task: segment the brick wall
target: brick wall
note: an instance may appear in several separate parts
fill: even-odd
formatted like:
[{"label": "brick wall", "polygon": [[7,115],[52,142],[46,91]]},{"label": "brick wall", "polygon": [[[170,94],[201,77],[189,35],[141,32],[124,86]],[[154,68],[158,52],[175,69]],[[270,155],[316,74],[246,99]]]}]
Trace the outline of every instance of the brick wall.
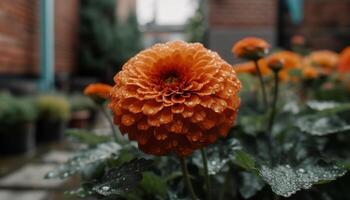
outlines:
[{"label": "brick wall", "polygon": [[[39,0],[0,0],[0,74],[30,75],[36,75],[39,71],[39,42]],[[55,68],[57,72],[70,71],[75,68],[75,48],[77,39],[78,11],[78,0],[71,0],[67,1],[55,0]]]},{"label": "brick wall", "polygon": [[71,72],[76,67],[77,49],[79,22],[79,0],[64,0],[66,1],[59,0],[55,0],[55,55],[56,71],[61,73],[65,72]]},{"label": "brick wall", "polygon": [[209,23],[211,27],[229,27],[233,26],[248,27],[255,26],[253,27],[270,26],[275,26],[276,20],[276,0],[209,0]]},{"label": "brick wall", "polygon": [[276,39],[277,11],[277,0],[208,0],[208,19],[209,23],[208,44],[210,48],[218,52],[222,57],[230,62],[237,62],[233,57],[231,53],[231,46],[238,40],[247,36],[255,36],[263,38],[274,44]]},{"label": "brick wall", "polygon": [[6,73],[10,74],[17,73],[26,73],[32,71],[34,66],[33,65],[35,58],[35,43],[37,32],[37,2],[34,0],[19,0],[15,1],[11,0],[1,0],[0,3],[0,73]]},{"label": "brick wall", "polygon": [[302,23],[298,25],[294,25],[292,24],[288,15],[284,14],[282,18],[283,27],[281,31],[284,35],[284,40],[281,45],[288,46],[288,38],[295,34],[299,34],[304,35],[309,46],[314,49],[322,49],[326,48],[328,49],[339,50],[350,44],[350,0],[304,0],[304,19]]}]

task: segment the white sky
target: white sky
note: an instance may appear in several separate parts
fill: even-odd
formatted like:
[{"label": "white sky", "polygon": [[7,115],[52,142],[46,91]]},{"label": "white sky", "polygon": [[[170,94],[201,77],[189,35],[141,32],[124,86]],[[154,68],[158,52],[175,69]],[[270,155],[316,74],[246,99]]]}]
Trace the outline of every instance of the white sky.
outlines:
[{"label": "white sky", "polygon": [[[137,15],[139,23],[143,25],[148,22],[152,21],[154,13],[156,13],[157,17],[156,23],[162,25],[180,25],[185,23],[187,19],[193,15],[197,6],[197,0],[137,0]],[[156,8],[156,12],[154,12],[154,7]]]}]

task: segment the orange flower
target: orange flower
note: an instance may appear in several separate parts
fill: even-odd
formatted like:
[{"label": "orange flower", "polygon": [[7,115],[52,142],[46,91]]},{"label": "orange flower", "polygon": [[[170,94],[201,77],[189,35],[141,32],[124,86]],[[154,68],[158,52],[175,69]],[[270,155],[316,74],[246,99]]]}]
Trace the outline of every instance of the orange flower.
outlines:
[{"label": "orange flower", "polygon": [[[244,62],[246,63],[241,63],[234,66],[234,68],[237,74],[246,73],[250,74],[255,75],[257,74],[256,67],[254,62]],[[268,75],[272,72],[271,71],[268,67],[265,59],[260,59],[258,62],[259,67],[263,76]]]},{"label": "orange flower", "polygon": [[350,72],[350,46],[346,48],[340,53],[340,55],[338,71],[341,73],[347,72],[346,73]]},{"label": "orange flower", "polygon": [[232,49],[232,52],[236,57],[240,58],[244,58],[252,60],[256,60],[261,58],[265,56],[268,53],[270,46],[265,40],[258,38],[252,37],[248,37],[239,41],[234,45]]},{"label": "orange flower", "polygon": [[305,37],[301,35],[294,35],[291,40],[291,44],[297,46],[301,46],[305,45]]},{"label": "orange flower", "polygon": [[322,50],[318,51],[315,51],[305,58],[306,59],[305,62],[309,65],[319,68],[320,73],[325,74],[323,75],[328,75],[334,71],[338,65],[338,62],[339,58],[338,54],[332,51],[326,50]]},{"label": "orange flower", "polygon": [[110,97],[110,93],[112,89],[112,86],[106,84],[100,83],[96,83],[92,84],[89,84],[84,90],[84,94],[91,97],[95,99],[104,100],[109,99]]},{"label": "orange flower", "polygon": [[301,65],[301,57],[297,54],[293,52],[284,50],[285,51],[280,51],[272,54],[267,58],[269,59],[273,59],[282,60],[283,62],[283,68],[287,70],[290,69],[295,68],[299,68]]},{"label": "orange flower", "polygon": [[303,69],[303,76],[307,79],[314,79],[318,77],[318,71],[313,67],[309,66],[305,66]]},{"label": "orange flower", "polygon": [[114,122],[119,125],[122,134],[128,134],[129,140],[136,140],[140,149],[147,153],[155,155],[163,155],[173,152],[180,156],[186,156],[190,154],[196,149],[207,145],[216,141],[219,136],[225,137],[235,120],[240,103],[238,93],[241,87],[240,81],[236,77],[236,73],[230,65],[220,58],[218,54],[207,49],[198,43],[188,43],[179,41],[157,44],[150,48],[141,52],[126,63],[123,68],[114,78],[116,84],[112,91],[110,107],[114,114]]},{"label": "orange flower", "polygon": [[279,60],[283,63],[283,67],[282,68],[279,72],[279,76],[280,80],[285,81],[287,81],[291,79],[296,77],[290,77],[289,72],[289,70],[299,68],[301,65],[301,57],[297,54],[293,52],[284,50],[285,51],[281,51],[274,53],[267,57],[267,60]]}]

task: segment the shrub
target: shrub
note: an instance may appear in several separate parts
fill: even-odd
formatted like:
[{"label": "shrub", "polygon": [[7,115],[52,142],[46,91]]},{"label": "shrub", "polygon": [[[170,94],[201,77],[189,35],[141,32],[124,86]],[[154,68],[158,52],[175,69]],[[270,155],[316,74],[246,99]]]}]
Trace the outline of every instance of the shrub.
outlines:
[{"label": "shrub", "polygon": [[67,99],[61,96],[53,95],[43,95],[38,97],[36,101],[40,120],[41,119],[54,120],[61,120],[66,121],[69,119],[70,115],[70,107],[69,103]]},{"label": "shrub", "polygon": [[28,98],[22,98],[14,97],[8,94],[0,94],[0,126],[14,125],[15,124],[20,123],[31,122],[35,120],[37,116],[37,111],[34,106],[33,101],[32,99]]},{"label": "shrub", "polygon": [[89,97],[79,94],[74,94],[70,96],[69,96],[68,100],[70,104],[71,111],[89,110],[93,110],[95,109],[95,105],[93,101]]}]

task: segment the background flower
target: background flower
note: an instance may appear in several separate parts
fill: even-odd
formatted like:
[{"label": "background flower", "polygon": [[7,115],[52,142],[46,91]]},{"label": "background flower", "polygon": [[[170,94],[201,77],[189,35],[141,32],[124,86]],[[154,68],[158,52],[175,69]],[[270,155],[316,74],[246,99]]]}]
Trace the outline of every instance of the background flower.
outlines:
[{"label": "background flower", "polygon": [[335,52],[328,50],[318,50],[320,51],[315,51],[313,52],[308,56],[304,58],[303,62],[304,66],[309,66],[316,67],[321,74],[328,75],[335,71],[336,67],[337,69],[339,59],[339,55]]},{"label": "background flower", "polygon": [[346,72],[350,72],[350,46],[346,48],[340,53],[339,64],[338,71],[341,73]]},{"label": "background flower", "polygon": [[109,99],[110,94],[112,87],[112,86],[106,84],[100,83],[95,83],[93,84],[89,84],[84,90],[84,94],[93,98],[93,99],[97,99],[104,100]]},{"label": "background flower", "polygon": [[301,57],[297,54],[293,52],[284,50],[283,51],[279,51],[275,53],[272,54],[265,59],[270,60],[279,60],[283,63],[283,67],[282,68],[279,72],[279,79],[283,81],[296,80],[296,77],[291,77],[291,74],[290,76],[289,71],[295,69],[300,68],[301,64]]},{"label": "background flower", "polygon": [[247,37],[237,42],[232,48],[232,52],[236,57],[240,58],[244,58],[248,59],[255,60],[259,59],[263,57],[268,53],[270,46],[265,40],[259,38],[251,37]]},{"label": "background flower", "polygon": [[123,134],[128,134],[129,139],[137,141],[140,149],[149,154],[162,155],[173,152],[181,156],[189,155],[196,149],[207,145],[216,141],[219,136],[226,136],[236,117],[240,101],[238,95],[241,85],[233,68],[215,53],[206,49],[199,43],[191,44],[179,41],[156,45],[140,53],[131,59],[123,66],[123,70],[116,75],[114,79],[116,84],[113,88],[110,106],[114,113],[114,120]]},{"label": "background flower", "polygon": [[[240,63],[234,66],[234,68],[237,74],[246,73],[254,75],[258,74],[257,73],[256,67],[254,62],[246,62],[244,63]],[[265,59],[260,59],[258,62],[261,72],[264,77],[264,75],[268,75],[272,72],[271,71],[268,67]]]}]

